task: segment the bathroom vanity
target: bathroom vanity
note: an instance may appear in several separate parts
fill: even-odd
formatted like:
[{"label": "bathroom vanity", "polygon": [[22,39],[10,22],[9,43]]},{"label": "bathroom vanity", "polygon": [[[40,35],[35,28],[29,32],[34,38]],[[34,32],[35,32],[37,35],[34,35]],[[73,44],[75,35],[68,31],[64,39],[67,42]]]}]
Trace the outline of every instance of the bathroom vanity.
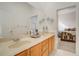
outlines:
[{"label": "bathroom vanity", "polygon": [[3,48],[4,45],[4,49],[0,50],[0,52],[3,52],[1,53],[0,54],[0,55],[5,56],[47,56],[52,52],[54,51],[55,43],[55,37],[53,33],[47,33],[42,35],[38,38],[33,38],[25,36],[19,39],[22,41],[17,42],[9,41],[4,43],[0,43],[0,46],[3,46],[1,47],[0,48]]},{"label": "bathroom vanity", "polygon": [[30,48],[23,51],[15,55],[18,56],[47,56],[52,52],[54,51],[54,44],[55,38],[53,34],[52,36],[51,36],[47,38],[43,41],[42,41],[39,43],[35,45]]}]

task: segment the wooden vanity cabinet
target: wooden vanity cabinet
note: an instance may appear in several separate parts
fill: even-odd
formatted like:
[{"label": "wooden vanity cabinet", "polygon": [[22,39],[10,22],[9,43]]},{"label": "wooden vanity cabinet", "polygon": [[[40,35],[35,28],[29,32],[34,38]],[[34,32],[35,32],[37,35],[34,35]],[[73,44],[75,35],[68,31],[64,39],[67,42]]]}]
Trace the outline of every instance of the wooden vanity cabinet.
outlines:
[{"label": "wooden vanity cabinet", "polygon": [[48,56],[49,54],[50,53],[54,51],[54,46],[55,40],[55,36],[50,36],[52,37],[48,38],[42,42],[41,42],[38,44],[37,44],[34,46],[28,49],[27,49],[20,53],[16,54],[16,56]]},{"label": "wooden vanity cabinet", "polygon": [[30,49],[31,56],[41,56],[41,43],[38,44],[34,46]]}]

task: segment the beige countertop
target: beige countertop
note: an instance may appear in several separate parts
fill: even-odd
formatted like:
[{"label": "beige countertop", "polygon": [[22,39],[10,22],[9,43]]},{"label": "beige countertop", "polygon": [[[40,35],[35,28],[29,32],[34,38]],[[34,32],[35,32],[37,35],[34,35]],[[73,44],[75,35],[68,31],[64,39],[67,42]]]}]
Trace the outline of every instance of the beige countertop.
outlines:
[{"label": "beige countertop", "polygon": [[[41,42],[54,35],[53,33],[49,33],[42,35],[38,38],[33,38],[26,36],[25,36],[19,39],[21,40],[17,42],[14,42],[11,40],[4,42],[1,43],[0,41],[0,56],[13,56],[20,52],[21,52],[26,49],[28,49],[37,44]],[[14,46],[12,46],[13,44]],[[16,44],[17,44],[18,45],[16,45]],[[15,44],[15,45],[14,45],[14,44]]]}]

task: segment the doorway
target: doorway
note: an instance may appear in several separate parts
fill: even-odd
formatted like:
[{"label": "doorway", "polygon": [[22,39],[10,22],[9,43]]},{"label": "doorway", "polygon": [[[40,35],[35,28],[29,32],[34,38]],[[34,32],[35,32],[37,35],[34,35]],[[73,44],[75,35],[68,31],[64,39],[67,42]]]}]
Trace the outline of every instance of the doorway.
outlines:
[{"label": "doorway", "polygon": [[76,51],[75,52],[76,48],[76,7],[75,6],[71,6],[71,7],[64,8],[57,10],[58,22],[58,49],[60,49],[70,52],[75,53]]}]

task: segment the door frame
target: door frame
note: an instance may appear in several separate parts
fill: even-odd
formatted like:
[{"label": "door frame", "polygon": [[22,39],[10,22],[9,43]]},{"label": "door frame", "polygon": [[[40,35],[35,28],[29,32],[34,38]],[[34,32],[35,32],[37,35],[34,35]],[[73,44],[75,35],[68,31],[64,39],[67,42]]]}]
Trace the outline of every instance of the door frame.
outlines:
[{"label": "door frame", "polygon": [[[76,5],[70,5],[72,6],[63,7],[56,10],[57,22],[57,39],[58,37],[58,26],[59,22],[58,17],[58,13],[61,9],[62,10],[69,8],[75,8],[76,13],[77,12],[76,9],[77,8]],[[56,39],[58,40],[57,49],[60,49],[58,48],[59,42],[60,40]],[[75,55],[76,53],[76,42],[75,44]],[[77,20],[78,19],[74,20],[77,21]],[[76,25],[76,22],[75,23]],[[76,27],[77,29],[77,26]],[[76,38],[77,38],[77,37],[76,36]]]}]

